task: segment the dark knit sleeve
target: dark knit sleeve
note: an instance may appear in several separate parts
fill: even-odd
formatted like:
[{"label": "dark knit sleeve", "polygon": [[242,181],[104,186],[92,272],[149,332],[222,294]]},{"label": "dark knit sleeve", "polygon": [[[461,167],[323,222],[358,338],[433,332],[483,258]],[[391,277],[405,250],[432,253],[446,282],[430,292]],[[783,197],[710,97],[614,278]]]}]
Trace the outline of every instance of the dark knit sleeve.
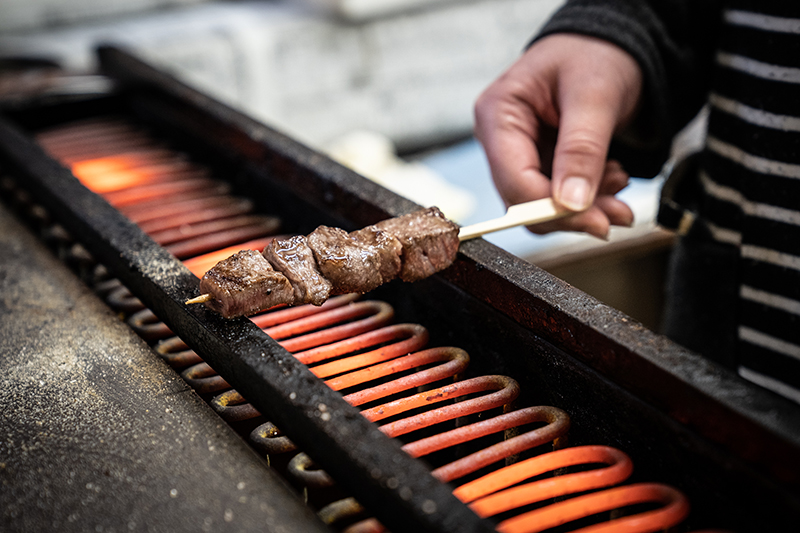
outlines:
[{"label": "dark knit sleeve", "polygon": [[649,177],[657,174],[668,156],[671,141],[674,135],[695,116],[705,102],[710,82],[709,78],[720,17],[720,2],[701,0],[574,0],[566,3],[543,28],[534,41],[555,33],[576,33],[600,38],[618,45],[634,57],[642,69],[644,77],[644,92],[636,123],[614,139],[609,156],[620,160],[631,175]]}]

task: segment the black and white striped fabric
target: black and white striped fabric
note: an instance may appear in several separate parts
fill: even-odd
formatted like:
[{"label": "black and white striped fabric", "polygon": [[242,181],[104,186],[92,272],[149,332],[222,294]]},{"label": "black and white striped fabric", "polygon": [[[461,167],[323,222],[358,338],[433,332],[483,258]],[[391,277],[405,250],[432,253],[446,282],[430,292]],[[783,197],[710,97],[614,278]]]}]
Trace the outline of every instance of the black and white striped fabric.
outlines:
[{"label": "black and white striped fabric", "polygon": [[713,239],[738,248],[737,357],[739,375],[800,402],[800,2],[737,2],[723,11],[710,94],[708,131],[699,179],[703,197],[698,206],[699,215],[704,219]]},{"label": "black and white striped fabric", "polygon": [[645,82],[642,106],[633,142],[617,138],[611,152],[632,175],[644,177],[655,175],[668,156],[670,139],[705,105],[709,110],[707,141],[697,160],[699,168],[683,187],[685,205],[659,215],[661,222],[670,219],[678,230],[681,212],[690,213],[692,222],[673,254],[664,332],[675,340],[734,370],[745,378],[800,403],[800,0],[568,0],[544,27],[536,39],[555,33],[571,32],[594,36],[617,44],[631,54],[642,68]]}]

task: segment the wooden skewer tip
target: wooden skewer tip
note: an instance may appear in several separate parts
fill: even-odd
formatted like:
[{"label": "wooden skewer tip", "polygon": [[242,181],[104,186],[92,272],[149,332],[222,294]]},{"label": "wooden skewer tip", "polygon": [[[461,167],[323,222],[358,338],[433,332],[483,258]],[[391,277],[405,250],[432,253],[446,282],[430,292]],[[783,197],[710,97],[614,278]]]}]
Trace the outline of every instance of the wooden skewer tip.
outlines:
[{"label": "wooden skewer tip", "polygon": [[206,293],[194,298],[185,301],[186,306],[187,305],[207,302],[213,299],[213,295]]}]

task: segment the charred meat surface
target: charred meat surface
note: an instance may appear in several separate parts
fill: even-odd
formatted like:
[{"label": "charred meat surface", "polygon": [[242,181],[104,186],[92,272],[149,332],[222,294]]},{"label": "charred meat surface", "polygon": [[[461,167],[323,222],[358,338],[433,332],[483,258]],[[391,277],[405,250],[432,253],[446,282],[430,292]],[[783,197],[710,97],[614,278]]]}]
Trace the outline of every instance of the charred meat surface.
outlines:
[{"label": "charred meat surface", "polygon": [[372,290],[396,277],[401,268],[400,254],[402,249],[400,242],[391,235],[372,226],[350,233],[338,228],[320,226],[308,235],[308,243],[314,254],[319,270],[334,286],[333,294],[362,293]]},{"label": "charred meat surface", "polygon": [[430,208],[402,216],[384,220],[374,226],[395,236],[402,245],[402,266],[399,276],[403,281],[410,282],[421,280],[449,266],[455,259],[459,245],[459,226],[446,218],[437,207]]},{"label": "charred meat surface", "polygon": [[260,252],[249,250],[243,250],[221,261],[205,274],[200,283],[200,290],[214,297],[205,304],[227,318],[251,314],[278,304],[294,302],[294,290],[289,280],[282,274],[276,271]]},{"label": "charred meat surface", "polygon": [[299,235],[286,239],[275,239],[264,249],[263,254],[275,270],[283,274],[290,282],[294,290],[294,305],[311,304],[319,306],[327,300],[333,287],[332,283],[324,277],[317,267],[317,263],[305,236]]}]

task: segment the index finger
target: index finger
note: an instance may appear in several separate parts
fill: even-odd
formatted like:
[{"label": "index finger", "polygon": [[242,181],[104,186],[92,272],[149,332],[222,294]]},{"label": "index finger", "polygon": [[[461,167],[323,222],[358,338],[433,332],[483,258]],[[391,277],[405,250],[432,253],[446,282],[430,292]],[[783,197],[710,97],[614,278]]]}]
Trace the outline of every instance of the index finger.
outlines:
[{"label": "index finger", "polygon": [[478,107],[476,111],[476,122],[475,131],[476,137],[483,146],[497,190],[507,206],[549,196],[551,189],[549,180],[541,171],[541,162],[538,149],[534,137],[535,118],[531,115],[524,117],[519,116],[520,110],[508,110],[498,111],[494,109],[486,111]]},{"label": "index finger", "polygon": [[603,98],[603,93],[584,86],[575,88],[567,92],[561,102],[561,114],[553,164],[553,195],[555,200],[563,206],[575,211],[583,211],[593,203],[604,172],[610,141],[617,124],[617,117],[613,106]]}]

